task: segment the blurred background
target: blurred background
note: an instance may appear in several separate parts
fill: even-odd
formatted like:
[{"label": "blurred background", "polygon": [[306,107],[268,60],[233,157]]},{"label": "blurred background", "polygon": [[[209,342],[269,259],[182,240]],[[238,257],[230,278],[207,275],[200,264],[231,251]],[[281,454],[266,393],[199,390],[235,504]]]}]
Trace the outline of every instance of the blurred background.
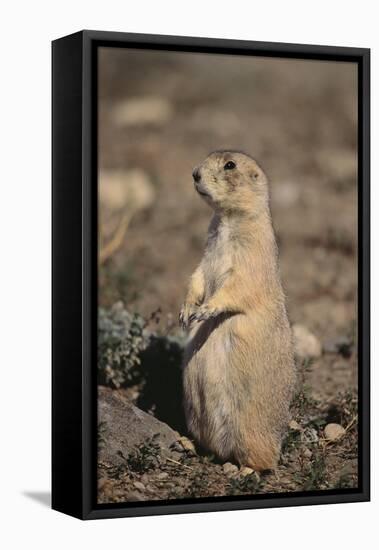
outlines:
[{"label": "blurred background", "polygon": [[[280,251],[280,263],[290,318],[317,347],[332,354],[321,357],[316,349],[314,366],[307,376],[314,395],[323,399],[356,385],[355,323],[356,315],[357,265],[357,72],[355,64],[344,63],[106,48],[99,50],[99,208],[100,242],[99,305],[106,308],[121,300],[130,312],[139,312],[145,319],[160,310],[158,331],[177,326],[177,319],[189,277],[201,258],[211,211],[194,191],[191,174],[193,168],[213,150],[223,148],[242,149],[258,160],[270,179],[272,213]],[[347,346],[347,353],[334,353],[338,346]]]}]

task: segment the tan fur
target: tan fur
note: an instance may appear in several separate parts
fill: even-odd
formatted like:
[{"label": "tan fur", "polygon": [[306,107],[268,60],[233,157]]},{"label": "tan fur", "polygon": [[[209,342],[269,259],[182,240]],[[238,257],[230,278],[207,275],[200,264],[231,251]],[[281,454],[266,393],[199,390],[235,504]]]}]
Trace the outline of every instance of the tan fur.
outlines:
[{"label": "tan fur", "polygon": [[[265,174],[253,159],[241,153],[227,152],[214,152],[197,168],[195,188],[215,211],[209,228],[206,249],[200,264],[192,276],[180,319],[183,327],[190,327],[189,340],[186,348],[183,368],[185,411],[189,430],[200,444],[224,460],[233,460],[240,464],[249,466],[258,471],[275,468],[279,458],[282,437],[289,420],[289,405],[294,384],[293,345],[277,263],[277,249],[269,209],[267,180]],[[236,164],[235,169],[225,170],[224,165],[231,160]]]}]

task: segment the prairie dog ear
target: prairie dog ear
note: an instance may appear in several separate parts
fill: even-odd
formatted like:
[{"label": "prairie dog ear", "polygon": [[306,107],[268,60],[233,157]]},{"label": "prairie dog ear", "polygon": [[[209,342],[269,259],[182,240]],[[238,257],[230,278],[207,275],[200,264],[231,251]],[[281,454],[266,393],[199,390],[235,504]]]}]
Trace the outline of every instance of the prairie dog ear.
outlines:
[{"label": "prairie dog ear", "polygon": [[253,167],[250,173],[250,177],[253,184],[263,184],[267,183],[267,181],[266,176],[264,172],[260,167],[256,166],[254,167]]},{"label": "prairie dog ear", "polygon": [[258,168],[254,168],[250,173],[250,178],[254,184],[260,181],[261,179],[261,173],[259,169]]}]

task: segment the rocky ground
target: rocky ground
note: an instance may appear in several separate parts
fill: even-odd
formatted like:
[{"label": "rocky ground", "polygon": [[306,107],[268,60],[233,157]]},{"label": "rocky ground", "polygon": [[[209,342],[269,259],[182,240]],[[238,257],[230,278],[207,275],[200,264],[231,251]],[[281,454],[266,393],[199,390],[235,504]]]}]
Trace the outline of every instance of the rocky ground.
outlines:
[{"label": "rocky ground", "polygon": [[216,457],[197,449],[186,430],[181,403],[180,363],[184,340],[182,334],[166,336],[156,334],[140,316],[130,315],[120,302],[109,311],[101,310],[100,329],[99,379],[104,385],[99,386],[98,403],[99,438],[98,477],[98,495],[100,503],[129,501],[303,491],[357,487],[357,396],[355,391],[347,389],[330,398],[316,399],[310,386],[316,361],[323,361],[333,369],[333,365],[354,362],[356,350],[354,340],[350,338],[327,341],[323,344],[302,325],[293,326],[297,354],[298,386],[292,406],[292,417],[283,445],[280,463],[276,471],[257,474],[248,468],[229,463],[221,464]]},{"label": "rocky ground", "polygon": [[[104,50],[100,56],[99,80],[100,244],[99,302],[102,309],[100,321],[99,385],[109,388],[100,394],[100,404],[112,392],[127,426],[130,412],[123,411],[127,401],[149,415],[142,417],[147,424],[154,418],[165,426],[155,426],[140,439],[114,443],[116,461],[109,455],[99,454],[99,498],[100,502],[263,492],[275,492],[355,486],[357,482],[357,348],[356,336],[357,286],[357,75],[352,65],[294,60],[233,58],[198,56],[171,53]],[[259,160],[270,179],[272,214],[280,252],[280,264],[290,318],[300,346],[298,350],[299,388],[293,407],[293,418],[278,471],[260,476],[239,474],[236,469],[187,448],[181,452],[177,439],[186,435],[181,409],[179,368],[183,339],[177,321],[188,279],[201,257],[210,211],[193,191],[191,169],[212,150],[222,148],[244,149]],[[175,430],[176,444],[166,455],[158,436],[162,429]],[[111,441],[114,422],[109,416],[102,427],[104,441]],[[338,424],[343,428],[326,429],[327,424]],[[148,330],[156,336],[146,342]]]},{"label": "rocky ground", "polygon": [[321,403],[310,401],[307,396],[299,395],[294,406],[294,419],[290,424],[288,434],[284,442],[281,461],[277,471],[258,474],[249,468],[229,463],[220,464],[214,456],[197,453],[193,442],[150,415],[131,405],[124,393],[100,387],[99,396],[100,420],[99,430],[98,503],[176,499],[195,497],[202,497],[321,490],[357,487],[357,450],[356,446],[357,430],[357,396],[349,393],[340,394],[333,402]]}]

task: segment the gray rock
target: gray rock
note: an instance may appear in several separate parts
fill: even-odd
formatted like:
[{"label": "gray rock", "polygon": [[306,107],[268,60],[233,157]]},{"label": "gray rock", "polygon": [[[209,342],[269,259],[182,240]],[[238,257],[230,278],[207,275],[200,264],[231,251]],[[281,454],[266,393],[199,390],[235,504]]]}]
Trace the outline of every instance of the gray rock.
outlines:
[{"label": "gray rock", "polygon": [[116,391],[100,386],[98,394],[98,418],[102,443],[99,447],[99,460],[115,465],[124,463],[123,457],[127,457],[134,449],[147,441],[157,434],[156,441],[160,447],[160,455],[164,457],[171,456],[170,446],[177,440],[177,433],[164,423],[134,406]]}]

